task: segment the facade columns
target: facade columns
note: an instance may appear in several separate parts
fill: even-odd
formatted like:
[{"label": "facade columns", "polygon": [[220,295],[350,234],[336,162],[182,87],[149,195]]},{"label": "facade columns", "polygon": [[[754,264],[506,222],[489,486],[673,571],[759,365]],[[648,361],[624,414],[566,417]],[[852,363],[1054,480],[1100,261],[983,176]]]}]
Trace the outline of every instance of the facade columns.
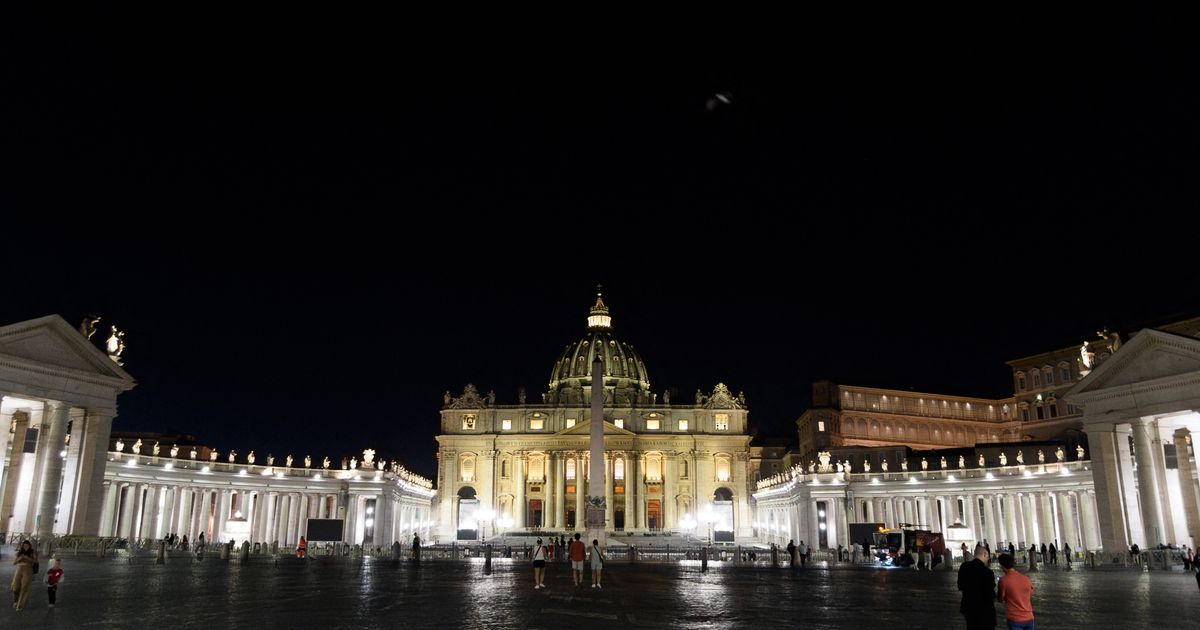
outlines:
[{"label": "facade columns", "polygon": [[586,489],[586,485],[585,476],[587,475],[583,454],[578,452],[574,454],[576,459],[575,474],[575,530],[581,532],[586,531],[585,519],[586,511],[585,503]]},{"label": "facade columns", "polygon": [[1198,540],[1200,542],[1200,497],[1197,493],[1197,485],[1193,478],[1194,472],[1192,435],[1188,429],[1182,428],[1175,431],[1173,436],[1177,460],[1177,471],[1185,516],[1186,535],[1180,538],[1190,538],[1190,541],[1179,541],[1193,548]]},{"label": "facade columns", "polygon": [[624,468],[623,475],[623,484],[624,514],[623,531],[631,531],[636,529],[635,505],[633,488],[635,484],[633,482],[636,478],[635,467],[633,462],[636,458],[630,456],[633,454],[627,451],[622,455]]},{"label": "facade columns", "polygon": [[122,538],[130,539],[132,535],[132,527],[133,517],[137,508],[137,499],[140,495],[140,488],[132,484],[124,484],[124,495],[119,517],[119,524],[117,535]]},{"label": "facade columns", "polygon": [[1014,495],[1005,493],[999,497],[1001,501],[1004,514],[1006,534],[1007,541],[1016,546],[1022,545],[1023,540],[1017,527],[1016,508],[1014,504]]},{"label": "facade columns", "polygon": [[146,497],[143,504],[141,524],[139,530],[138,537],[142,539],[153,539],[157,538],[156,531],[156,525],[158,512],[159,494],[159,486],[152,485],[147,488]]},{"label": "facade columns", "polygon": [[1100,538],[1097,529],[1095,509],[1094,503],[1095,499],[1094,494],[1090,492],[1081,492],[1079,496],[1080,518],[1082,522],[1082,532],[1084,540],[1084,546],[1085,550],[1094,550],[1100,548]]},{"label": "facade columns", "polygon": [[212,510],[212,490],[203,488],[200,492],[201,505],[200,503],[199,517],[196,523],[196,530],[192,540],[197,540],[202,532],[205,536],[205,540],[209,542],[215,542],[214,532],[210,531],[210,525]]},{"label": "facade columns", "polygon": [[1049,493],[1045,492],[1038,492],[1038,499],[1039,505],[1038,509],[1040,542],[1047,545],[1053,542],[1055,535],[1054,521],[1052,507]]},{"label": "facade columns", "polygon": [[1035,501],[1033,493],[1026,492],[1019,495],[1020,504],[1023,517],[1023,525],[1026,539],[1023,543],[1030,544],[1034,544],[1041,541],[1035,522]]},{"label": "facade columns", "polygon": [[662,505],[662,530],[672,530],[676,528],[677,522],[675,511],[675,481],[676,467],[674,461],[676,456],[672,453],[664,452],[662,458],[662,486],[663,490]]},{"label": "facade columns", "polygon": [[114,519],[117,508],[117,500],[120,490],[119,484],[114,481],[104,481],[104,502],[100,528],[98,534],[103,537],[114,536]]},{"label": "facade columns", "polygon": [[64,462],[60,453],[65,445],[66,428],[69,420],[69,404],[58,401],[48,401],[46,405],[45,418],[43,422],[44,438],[40,440],[36,463],[40,481],[37,495],[38,503],[36,534],[39,538],[46,539],[53,533],[58,507]]},{"label": "facade columns", "polygon": [[1089,426],[1084,418],[1091,449],[1093,479],[1096,492],[1096,509],[1100,529],[1101,549],[1112,552],[1126,551],[1132,539],[1141,540],[1141,519],[1127,518],[1127,506],[1131,515],[1137,512],[1137,496],[1133,491],[1133,478],[1128,445],[1129,433],[1112,424],[1105,424]]},{"label": "facade columns", "polygon": [[221,490],[217,496],[217,508],[215,521],[212,528],[214,541],[223,541],[225,532],[224,528],[229,517],[230,494],[230,490]]},{"label": "facade columns", "polygon": [[547,499],[544,514],[544,528],[554,528],[557,516],[560,509],[557,469],[559,457],[557,451],[547,451],[546,456],[546,495]]},{"label": "facade columns", "polygon": [[1150,548],[1154,545],[1171,542],[1168,520],[1164,518],[1165,508],[1168,504],[1165,498],[1165,488],[1160,487],[1158,468],[1162,458],[1161,444],[1153,421],[1141,419],[1131,422],[1137,465],[1137,484],[1141,514],[1143,520],[1145,548]]},{"label": "facade columns", "polygon": [[604,455],[605,493],[605,502],[606,506],[605,515],[605,531],[613,531],[615,528],[615,510],[614,495],[615,477],[614,473],[616,454],[611,451],[605,451]]},{"label": "facade columns", "polygon": [[101,503],[103,499],[100,491],[104,476],[112,424],[115,413],[107,410],[87,409],[78,464],[78,489],[75,501],[75,513],[72,519],[71,533],[87,535],[99,532]]},{"label": "facade columns", "polygon": [[526,488],[525,465],[525,454],[522,450],[513,454],[515,495],[513,509],[514,528],[519,529],[526,527],[526,516],[528,510],[525,497]]}]

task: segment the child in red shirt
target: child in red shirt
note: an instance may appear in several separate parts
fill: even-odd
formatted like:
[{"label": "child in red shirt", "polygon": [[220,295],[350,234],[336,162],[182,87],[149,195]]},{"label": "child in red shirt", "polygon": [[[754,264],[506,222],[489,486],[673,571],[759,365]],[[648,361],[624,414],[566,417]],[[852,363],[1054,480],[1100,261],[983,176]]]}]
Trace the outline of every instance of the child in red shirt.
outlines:
[{"label": "child in red shirt", "polygon": [[62,563],[56,558],[51,560],[51,568],[47,571],[46,580],[49,603],[49,607],[54,607],[56,602],[56,597],[58,584],[62,581],[63,571],[60,565]]}]

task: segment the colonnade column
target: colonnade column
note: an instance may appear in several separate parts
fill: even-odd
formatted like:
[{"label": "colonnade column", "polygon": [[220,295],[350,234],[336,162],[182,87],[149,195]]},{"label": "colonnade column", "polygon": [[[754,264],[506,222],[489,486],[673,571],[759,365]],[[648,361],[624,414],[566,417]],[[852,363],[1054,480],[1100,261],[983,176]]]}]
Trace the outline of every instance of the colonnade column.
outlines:
[{"label": "colonnade column", "polygon": [[1005,519],[1006,539],[1015,546],[1020,545],[1023,540],[1018,530],[1014,495],[1006,493],[1001,496],[1002,505]]},{"label": "colonnade column", "polygon": [[616,507],[614,501],[614,495],[615,477],[614,473],[616,454],[610,451],[605,451],[604,456],[605,490],[605,501],[606,505],[605,518],[605,527],[606,531],[611,531],[615,529],[615,513]]},{"label": "colonnade column", "polygon": [[1165,494],[1159,486],[1156,470],[1160,459],[1161,447],[1153,421],[1141,419],[1131,422],[1137,466],[1137,486],[1143,523],[1145,548],[1162,543],[1170,542],[1168,525],[1164,518]]},{"label": "colonnade column", "polygon": [[36,468],[40,481],[37,494],[38,500],[36,535],[41,539],[48,540],[54,529],[59,500],[64,461],[60,453],[64,446],[70,407],[67,403],[56,401],[48,401],[46,407],[44,425],[48,424],[44,439],[39,441]]},{"label": "colonnade column", "polygon": [[634,459],[627,450],[623,455],[624,471],[623,487],[624,491],[624,514],[623,531],[630,531],[636,528],[636,519],[634,513],[634,494],[633,489],[635,477],[635,467],[632,463]]},{"label": "colonnade column", "polygon": [[1084,550],[1094,550],[1100,547],[1100,542],[1097,528],[1094,504],[1094,494],[1089,491],[1081,491],[1079,498],[1080,518],[1082,522],[1082,532],[1084,540]]},{"label": "colonnade column", "polygon": [[98,533],[99,536],[106,537],[114,535],[114,528],[113,523],[117,505],[117,499],[120,489],[119,484],[115,481],[104,481],[104,500]]},{"label": "colonnade column", "polygon": [[1190,538],[1190,541],[1179,541],[1192,547],[1200,540],[1200,496],[1197,492],[1197,485],[1193,479],[1194,469],[1191,432],[1187,428],[1176,429],[1173,436],[1177,460],[1177,472],[1185,517],[1186,535],[1180,538]]},{"label": "colonnade column", "polygon": [[522,451],[516,451],[513,456],[514,468],[514,482],[515,486],[513,510],[514,527],[519,530],[526,526],[526,517],[527,509],[525,497],[526,484],[525,471],[525,453]]},{"label": "colonnade column", "polygon": [[577,452],[575,455],[576,466],[575,467],[575,530],[581,532],[586,531],[585,519],[586,513],[585,503],[586,489],[586,483],[585,478],[587,471],[582,453]]}]

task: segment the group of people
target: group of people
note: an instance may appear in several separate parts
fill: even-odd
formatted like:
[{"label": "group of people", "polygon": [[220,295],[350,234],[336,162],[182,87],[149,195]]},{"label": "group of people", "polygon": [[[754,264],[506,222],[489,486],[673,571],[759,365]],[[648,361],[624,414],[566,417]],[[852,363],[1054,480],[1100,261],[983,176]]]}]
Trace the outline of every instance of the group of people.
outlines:
[{"label": "group of people", "polygon": [[[29,540],[24,540],[20,544],[13,562],[16,567],[10,587],[13,595],[13,608],[18,611],[23,610],[26,606],[34,575],[38,573],[40,569],[39,556]],[[53,558],[50,562],[50,567],[47,571],[44,582],[47,586],[48,606],[52,608],[56,605],[58,585],[62,582],[63,574],[59,558]]]},{"label": "group of people", "polygon": [[536,590],[545,588],[544,577],[547,562],[565,555],[571,564],[575,587],[581,587],[585,584],[584,565],[586,560],[592,573],[592,581],[591,588],[602,589],[601,580],[605,557],[598,543],[598,539],[594,539],[589,550],[582,541],[580,533],[576,533],[571,543],[564,548],[565,539],[545,545],[540,537],[537,541],[531,555]]},{"label": "group of people", "polygon": [[1005,618],[1009,630],[1035,630],[1035,620],[1031,602],[1033,589],[1030,580],[1016,570],[1014,557],[1008,553],[999,554],[999,563],[1005,574],[997,581],[995,575],[989,567],[992,558],[988,548],[979,543],[974,550],[974,558],[960,565],[957,582],[958,588],[962,593],[960,612],[964,616],[968,630],[995,628],[996,622],[995,601],[1004,603]]},{"label": "group of people", "polygon": [[794,569],[798,562],[800,566],[805,566],[809,560],[810,554],[810,549],[806,543],[802,540],[799,545],[795,545],[794,540],[790,540],[786,548],[789,556],[789,567]]}]

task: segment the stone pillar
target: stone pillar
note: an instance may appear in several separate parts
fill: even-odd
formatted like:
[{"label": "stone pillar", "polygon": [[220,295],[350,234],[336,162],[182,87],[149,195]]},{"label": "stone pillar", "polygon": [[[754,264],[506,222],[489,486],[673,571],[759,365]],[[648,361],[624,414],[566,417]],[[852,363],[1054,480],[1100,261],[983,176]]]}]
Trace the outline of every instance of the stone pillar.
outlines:
[{"label": "stone pillar", "polygon": [[119,518],[119,525],[116,536],[127,539],[132,539],[133,533],[133,521],[138,505],[141,492],[141,488],[132,484],[122,484],[124,492]]},{"label": "stone pillar", "polygon": [[64,449],[67,423],[69,419],[69,404],[58,401],[48,401],[46,405],[46,417],[43,423],[45,441],[40,440],[36,463],[39,472],[40,484],[38,490],[38,518],[35,536],[46,540],[53,532],[57,513],[64,462],[60,452]]},{"label": "stone pillar", "polygon": [[213,531],[213,539],[224,541],[226,532],[224,528],[229,517],[230,490],[220,490],[217,499],[217,507],[215,520],[212,527]]},{"label": "stone pillar", "polygon": [[675,455],[670,452],[663,452],[662,461],[662,487],[663,491],[662,508],[663,530],[676,530],[678,521],[675,512],[675,479],[676,467],[674,463]]},{"label": "stone pillar", "polygon": [[[23,452],[23,447],[30,422],[29,415],[23,411],[17,411],[12,416],[11,424],[13,436],[9,450],[8,464],[4,476],[4,481],[0,496],[0,529],[11,531],[10,520],[14,515],[22,468],[26,459]],[[1,431],[8,427],[0,427]]]},{"label": "stone pillar", "polygon": [[[1130,534],[1136,523],[1140,540],[1141,520],[1136,518],[1128,518],[1126,506],[1131,506],[1130,512],[1136,512],[1136,496],[1133,492],[1133,478],[1128,446],[1128,433],[1111,423],[1091,424],[1085,416],[1085,427],[1089,440],[1096,504],[1097,518],[1100,529],[1101,548],[1111,552],[1125,552],[1131,543]],[[1127,497],[1132,498],[1133,502],[1128,501]]]},{"label": "stone pillar", "polygon": [[312,498],[308,495],[302,494],[300,504],[298,515],[298,537],[303,536],[307,537],[307,521],[310,517],[311,511]]},{"label": "stone pillar", "polygon": [[199,516],[196,523],[196,533],[191,540],[198,540],[200,533],[204,533],[206,542],[216,542],[215,532],[211,531],[211,523],[213,491],[209,489],[201,489],[200,494],[201,503],[199,511]]},{"label": "stone pillar", "polygon": [[1095,494],[1086,491],[1079,494],[1080,505],[1080,518],[1082,522],[1082,531],[1084,539],[1084,545],[1086,550],[1093,551],[1099,548],[1101,544],[1100,537],[1096,521],[1095,504]]},{"label": "stone pillar", "polygon": [[1048,545],[1054,541],[1055,535],[1054,517],[1049,493],[1041,491],[1038,495],[1038,501],[1039,531],[1040,541]]},{"label": "stone pillar", "polygon": [[183,486],[178,489],[178,497],[176,515],[176,520],[173,529],[180,538],[187,534],[190,528],[191,515],[193,498],[193,493],[191,488],[187,486]]},{"label": "stone pillar", "polygon": [[582,453],[576,453],[575,482],[575,495],[576,513],[575,530],[581,532],[586,530],[585,516],[586,512],[585,502],[586,490],[584,457]]},{"label": "stone pillar", "polygon": [[1173,505],[1176,501],[1170,492],[1167,483],[1166,457],[1163,446],[1173,440],[1173,430],[1169,427],[1160,425],[1160,421],[1156,420],[1153,422],[1152,445],[1152,452],[1155,458],[1154,463],[1155,484],[1159,493],[1160,506],[1164,527],[1164,537],[1163,543],[1171,543],[1178,544],[1175,523]]},{"label": "stone pillar", "polygon": [[[298,543],[298,537],[300,514],[300,494],[290,494],[289,499],[290,505],[288,522],[287,539],[289,545],[294,546]],[[393,540],[390,534],[391,522],[391,500],[386,491],[381,496],[380,502],[386,504],[387,511],[384,525],[389,534],[386,538],[386,544],[390,544]],[[375,531],[379,531],[378,525]],[[379,540],[378,535],[375,539]]]},{"label": "stone pillar", "polygon": [[271,542],[283,545],[287,545],[286,536],[289,512],[290,495],[283,493],[277,493],[276,498],[277,504],[275,510],[275,525],[273,538]]},{"label": "stone pillar", "polygon": [[820,549],[819,542],[819,533],[818,508],[816,500],[810,499],[808,503],[809,518],[808,519],[808,530],[809,534],[807,537],[803,537],[811,548],[815,550]]},{"label": "stone pillar", "polygon": [[156,519],[158,512],[159,487],[155,485],[151,485],[147,489],[145,498],[143,503],[141,523],[138,535],[139,539],[152,539],[157,538],[156,531]]},{"label": "stone pillar", "polygon": [[1035,516],[1036,502],[1034,493],[1027,492],[1020,495],[1021,511],[1024,519],[1023,523],[1026,540],[1023,542],[1027,545],[1038,543],[1041,539],[1036,524]]},{"label": "stone pillar", "polygon": [[1137,465],[1137,485],[1144,530],[1144,548],[1148,549],[1157,544],[1171,542],[1167,522],[1164,516],[1164,508],[1167,504],[1164,489],[1158,485],[1159,474],[1157,469],[1161,460],[1161,445],[1153,422],[1143,419],[1131,422]]},{"label": "stone pillar", "polygon": [[1057,547],[1061,549],[1068,544],[1075,550],[1080,546],[1079,537],[1075,527],[1074,507],[1071,493],[1065,491],[1056,493],[1056,500],[1058,512],[1060,541]]},{"label": "stone pillar", "polygon": [[614,475],[615,455],[612,451],[606,451],[604,455],[605,489],[605,503],[606,507],[605,516],[605,531],[612,531],[615,527],[615,508],[614,493],[615,479]]},{"label": "stone pillar", "polygon": [[90,535],[98,530],[100,503],[102,499],[98,490],[103,482],[112,424],[116,412],[100,409],[89,409],[84,422],[83,443],[81,447],[79,462],[78,493],[75,501],[76,513],[72,521],[73,525],[72,533]]},{"label": "stone pillar", "polygon": [[88,505],[88,495],[95,494],[99,495],[92,506],[94,518],[93,526],[88,535],[95,535],[99,527],[99,512],[102,508],[103,497],[102,493],[103,475],[97,483],[97,487],[93,488],[90,480],[83,490],[83,496],[76,496],[81,489],[79,484],[81,456],[85,439],[85,421],[86,411],[80,407],[69,410],[69,427],[70,433],[63,448],[63,469],[60,484],[61,491],[57,501],[58,506],[54,534],[65,535],[79,531],[77,520],[86,517]]},{"label": "stone pillar", "polygon": [[559,494],[557,473],[558,453],[554,451],[548,451],[546,454],[546,505],[544,511],[544,519],[543,527],[547,529],[551,529],[555,527],[555,523],[556,515],[559,510]]},{"label": "stone pillar", "polygon": [[1006,540],[1016,546],[1022,545],[1023,539],[1018,529],[1016,512],[1017,508],[1014,504],[1014,495],[1008,493],[1001,495],[1001,499],[1005,518],[1006,528]]},{"label": "stone pillar", "polygon": [[175,504],[177,500],[178,492],[177,487],[168,487],[164,486],[161,491],[162,501],[162,507],[159,512],[161,516],[161,524],[158,528],[159,537],[165,537],[172,533],[172,525],[175,514]]},{"label": "stone pillar", "polygon": [[989,542],[993,549],[998,548],[1004,537],[1004,529],[998,495],[987,495]]},{"label": "stone pillar", "polygon": [[98,535],[103,537],[116,536],[114,524],[117,508],[117,500],[120,490],[119,483],[115,481],[104,481],[104,496],[105,496],[101,518],[101,523]]},{"label": "stone pillar", "polygon": [[630,452],[626,451],[623,455],[624,461],[624,477],[623,481],[624,495],[624,521],[623,526],[625,532],[636,530],[635,503],[634,491],[636,484],[635,463],[636,457]]},{"label": "stone pillar", "polygon": [[528,509],[526,503],[525,495],[526,487],[525,464],[525,458],[526,454],[522,451],[514,452],[513,460],[514,466],[514,486],[515,486],[513,510],[514,527],[519,530],[526,527],[526,517]]},{"label": "stone pillar", "polygon": [[1193,452],[1191,435],[1188,429],[1182,428],[1175,431],[1174,436],[1178,466],[1177,470],[1187,531],[1185,536],[1180,538],[1190,538],[1190,541],[1183,540],[1179,542],[1193,548],[1200,539],[1200,496],[1197,492],[1197,485],[1193,478],[1194,472]]}]

